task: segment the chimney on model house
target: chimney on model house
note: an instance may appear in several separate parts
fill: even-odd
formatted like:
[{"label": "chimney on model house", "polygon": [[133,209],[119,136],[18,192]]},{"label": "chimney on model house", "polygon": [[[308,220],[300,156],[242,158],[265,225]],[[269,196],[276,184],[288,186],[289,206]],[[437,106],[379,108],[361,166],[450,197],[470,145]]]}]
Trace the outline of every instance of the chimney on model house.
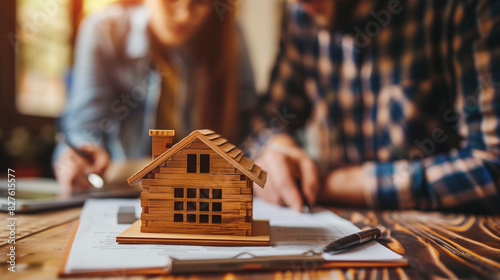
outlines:
[{"label": "chimney on model house", "polygon": [[175,130],[150,130],[148,135],[152,136],[152,159],[154,160],[166,151],[172,146],[173,138],[175,134]]}]

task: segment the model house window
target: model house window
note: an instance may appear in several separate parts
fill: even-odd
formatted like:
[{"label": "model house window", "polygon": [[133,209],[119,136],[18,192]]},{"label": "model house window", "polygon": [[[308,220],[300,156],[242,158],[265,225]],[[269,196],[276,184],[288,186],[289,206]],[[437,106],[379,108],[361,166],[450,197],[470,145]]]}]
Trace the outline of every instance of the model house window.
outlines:
[{"label": "model house window", "polygon": [[196,154],[188,154],[187,157],[187,173],[196,173],[197,158]]},{"label": "model house window", "polygon": [[215,212],[221,212],[222,210],[222,208],[221,203],[212,203],[212,211]]},{"label": "model house window", "polygon": [[185,188],[179,187],[181,188],[174,188],[174,196],[175,200],[173,205],[174,211],[174,222],[184,223],[185,222],[189,223],[218,224],[222,224],[222,189],[200,188],[195,188],[189,187]]},{"label": "model house window", "polygon": [[201,211],[208,212],[209,210],[209,203],[207,202],[200,202],[200,205],[199,210]]},{"label": "model house window", "polygon": [[212,198],[215,199],[222,199],[222,190],[220,189],[213,189],[212,192]]},{"label": "model house window", "polygon": [[190,223],[196,223],[197,219],[196,221],[196,217],[197,215],[195,214],[187,214],[187,222]]},{"label": "model house window", "polygon": [[174,197],[177,198],[183,198],[184,196],[184,189],[182,188],[175,188],[174,191]]},{"label": "model house window", "polygon": [[210,155],[208,154],[201,154],[200,157],[200,173],[210,173]]},{"label": "model house window", "polygon": [[[180,222],[180,223],[184,222],[184,210],[186,209],[184,206],[184,188],[174,188],[174,198],[181,199],[183,200],[178,201],[174,201],[174,210],[178,213],[174,213],[174,222]],[[178,212],[179,210],[181,213]]]},{"label": "model house window", "polygon": [[198,222],[203,223],[208,223],[209,221],[209,215],[203,214],[198,217],[200,217],[200,221]]},{"label": "model house window", "polygon": [[187,191],[187,198],[195,198],[197,197],[196,193],[198,191],[194,188],[188,188]]},{"label": "model house window", "polygon": [[221,224],[221,215],[213,215],[212,218],[212,223],[217,224]]},{"label": "model house window", "polygon": [[208,199],[209,197],[210,190],[208,189],[200,189],[200,198],[204,199],[202,198],[204,198]]},{"label": "model house window", "polygon": [[183,214],[174,214],[174,222],[183,222]]},{"label": "model house window", "polygon": [[187,211],[196,211],[196,202],[187,202]]},{"label": "model house window", "polygon": [[177,201],[175,202],[174,203],[174,210],[177,210],[182,211],[184,209],[183,204],[183,202],[181,201]]}]

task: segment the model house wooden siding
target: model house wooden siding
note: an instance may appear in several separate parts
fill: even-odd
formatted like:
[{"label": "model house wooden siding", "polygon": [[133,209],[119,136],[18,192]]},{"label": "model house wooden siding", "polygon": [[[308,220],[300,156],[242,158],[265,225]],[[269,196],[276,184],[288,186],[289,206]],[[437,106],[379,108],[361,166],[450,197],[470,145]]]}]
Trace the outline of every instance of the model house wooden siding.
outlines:
[{"label": "model house wooden siding", "polygon": [[259,180],[259,185],[263,185],[267,174],[263,171],[234,146],[218,135],[208,130],[195,132],[172,147],[168,152],[156,157],[155,164],[148,169],[142,170],[129,179],[129,183],[134,183],[138,178],[142,178],[141,206],[143,210],[141,217],[141,232],[149,232],[209,234],[216,234],[248,236],[252,235],[252,221],[253,181],[249,176]]}]

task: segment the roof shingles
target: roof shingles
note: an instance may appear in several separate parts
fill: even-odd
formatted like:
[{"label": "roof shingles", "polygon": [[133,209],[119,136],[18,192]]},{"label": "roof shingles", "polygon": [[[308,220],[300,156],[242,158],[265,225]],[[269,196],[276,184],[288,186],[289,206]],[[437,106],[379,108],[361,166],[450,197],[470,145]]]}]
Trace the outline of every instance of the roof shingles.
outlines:
[{"label": "roof shingles", "polygon": [[142,169],[128,179],[129,184],[132,185],[141,180],[151,171],[166,160],[167,160],[180,151],[195,139],[198,138],[206,144],[213,150],[243,173],[258,185],[263,188],[267,179],[267,172],[263,170],[250,159],[244,155],[242,151],[237,148],[212,130],[205,129],[203,130],[197,130],[191,133],[191,134],[174,145]]}]

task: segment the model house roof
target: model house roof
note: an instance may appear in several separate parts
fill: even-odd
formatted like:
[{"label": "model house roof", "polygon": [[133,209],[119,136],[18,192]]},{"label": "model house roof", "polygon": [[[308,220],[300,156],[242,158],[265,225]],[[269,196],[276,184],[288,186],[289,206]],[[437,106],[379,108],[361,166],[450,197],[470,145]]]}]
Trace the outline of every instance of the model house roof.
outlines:
[{"label": "model house roof", "polygon": [[128,179],[128,183],[131,185],[135,184],[160,164],[180,151],[194,140],[199,139],[214,151],[218,153],[223,158],[230,163],[237,169],[244,174],[258,185],[263,188],[267,178],[267,172],[264,171],[250,159],[244,155],[244,153],[212,130],[204,129],[206,130],[197,130],[174,145],[146,166]]}]

